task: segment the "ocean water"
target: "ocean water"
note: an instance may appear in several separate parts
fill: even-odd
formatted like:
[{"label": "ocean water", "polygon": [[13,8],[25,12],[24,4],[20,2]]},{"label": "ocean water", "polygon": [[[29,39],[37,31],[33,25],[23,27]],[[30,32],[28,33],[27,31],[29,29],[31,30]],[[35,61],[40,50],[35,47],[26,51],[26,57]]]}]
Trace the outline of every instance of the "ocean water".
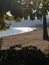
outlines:
[{"label": "ocean water", "polygon": [[[10,28],[8,30],[1,32],[0,33],[0,37],[2,37],[12,35],[17,34],[24,33],[36,30],[37,29],[39,29],[36,27],[40,26],[39,27],[42,25],[43,25],[43,20],[40,20],[36,19],[32,21],[33,20],[26,20],[22,19],[21,22],[18,22],[6,20],[4,21],[8,24],[10,24]],[[49,23],[49,17],[47,17],[47,23]]]},{"label": "ocean water", "polygon": [[[5,23],[9,24],[13,27],[34,27],[38,26],[43,25],[43,18],[42,20],[40,19],[36,19],[32,21],[33,20],[26,20],[22,19],[21,22],[17,22],[13,21],[5,20]],[[47,23],[49,23],[49,18],[47,16]]]}]

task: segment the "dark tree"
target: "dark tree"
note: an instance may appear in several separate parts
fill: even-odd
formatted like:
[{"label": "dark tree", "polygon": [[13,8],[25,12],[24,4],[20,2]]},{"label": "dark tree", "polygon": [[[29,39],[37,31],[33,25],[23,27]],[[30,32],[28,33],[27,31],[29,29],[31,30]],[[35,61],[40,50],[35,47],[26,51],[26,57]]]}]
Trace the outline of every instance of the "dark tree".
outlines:
[{"label": "dark tree", "polygon": [[[37,0],[37,3],[34,5],[33,3],[34,9],[37,11],[35,12],[38,19],[41,18],[43,18],[43,39],[46,39],[44,40],[48,39],[48,35],[47,28],[47,24],[46,15],[48,14],[49,8],[47,7],[49,7],[48,3],[49,5],[49,0]],[[34,1],[34,3],[35,3],[35,2]]]}]

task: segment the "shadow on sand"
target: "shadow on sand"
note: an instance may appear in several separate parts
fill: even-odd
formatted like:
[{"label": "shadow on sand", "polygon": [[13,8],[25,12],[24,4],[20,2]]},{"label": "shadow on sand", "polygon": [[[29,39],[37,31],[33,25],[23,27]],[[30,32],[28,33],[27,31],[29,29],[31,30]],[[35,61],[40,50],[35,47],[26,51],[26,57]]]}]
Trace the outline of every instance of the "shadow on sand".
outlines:
[{"label": "shadow on sand", "polygon": [[[23,47],[20,45],[16,45],[14,46],[13,46],[6,50],[0,50],[0,65],[49,65],[49,59],[45,54],[41,52],[42,51],[36,48],[38,47],[31,46]],[[21,49],[19,50],[14,49],[15,47],[19,47],[20,48],[21,46]]]}]

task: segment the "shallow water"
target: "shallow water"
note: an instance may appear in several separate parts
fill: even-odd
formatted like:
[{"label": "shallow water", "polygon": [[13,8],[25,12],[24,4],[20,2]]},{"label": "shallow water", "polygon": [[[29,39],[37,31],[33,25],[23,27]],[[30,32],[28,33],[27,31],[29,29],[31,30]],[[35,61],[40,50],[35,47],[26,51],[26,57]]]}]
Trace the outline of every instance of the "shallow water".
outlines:
[{"label": "shallow water", "polygon": [[11,28],[5,31],[1,32],[0,33],[0,37],[12,35],[17,34],[29,32],[35,30],[37,28],[29,27],[9,27]]}]

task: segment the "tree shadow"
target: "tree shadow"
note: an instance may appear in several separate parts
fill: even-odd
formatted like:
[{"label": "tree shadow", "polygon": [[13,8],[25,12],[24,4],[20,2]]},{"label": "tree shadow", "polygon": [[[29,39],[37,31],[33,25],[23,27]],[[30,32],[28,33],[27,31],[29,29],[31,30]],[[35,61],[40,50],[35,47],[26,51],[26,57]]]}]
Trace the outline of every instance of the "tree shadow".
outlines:
[{"label": "tree shadow", "polygon": [[0,51],[3,43],[1,42],[3,42],[3,38],[0,38]]},{"label": "tree shadow", "polygon": [[[0,65],[49,65],[48,59],[49,60],[43,52],[42,53],[40,49],[37,49],[37,47],[33,46],[21,47],[22,48],[19,50],[17,50],[13,48],[18,47],[16,44],[15,46],[8,48],[10,49],[4,50],[0,50]],[[20,48],[20,47],[19,47],[19,48]]]},{"label": "tree shadow", "polygon": [[43,39],[49,42],[49,35],[47,39]]}]

